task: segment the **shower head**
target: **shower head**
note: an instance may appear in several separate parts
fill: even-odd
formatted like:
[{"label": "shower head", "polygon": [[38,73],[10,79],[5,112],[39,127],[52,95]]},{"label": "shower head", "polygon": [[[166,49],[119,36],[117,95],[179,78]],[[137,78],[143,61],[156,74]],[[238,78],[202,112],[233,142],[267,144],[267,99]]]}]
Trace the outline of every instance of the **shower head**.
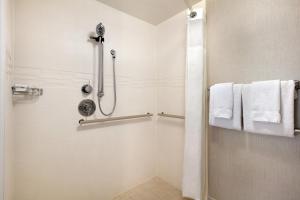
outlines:
[{"label": "shower head", "polygon": [[96,33],[101,37],[103,37],[105,33],[105,28],[103,24],[101,23],[99,23],[96,28]]}]

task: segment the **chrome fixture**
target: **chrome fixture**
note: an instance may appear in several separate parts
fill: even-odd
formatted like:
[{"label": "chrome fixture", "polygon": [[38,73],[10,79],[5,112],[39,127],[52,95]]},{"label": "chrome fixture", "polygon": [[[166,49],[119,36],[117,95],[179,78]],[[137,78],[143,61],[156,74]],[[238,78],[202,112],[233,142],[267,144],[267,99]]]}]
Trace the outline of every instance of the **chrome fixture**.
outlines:
[{"label": "chrome fixture", "polygon": [[110,116],[114,113],[116,106],[117,99],[116,88],[116,78],[115,67],[116,51],[112,49],[110,53],[111,53],[113,62],[113,78],[114,98],[114,103],[111,112],[107,113],[104,112],[101,106],[101,99],[104,95],[104,47],[104,40],[105,28],[103,24],[101,23],[99,24],[98,24],[96,28],[96,32],[98,36],[96,37],[91,36],[90,39],[94,40],[98,43],[99,49],[99,60],[98,79],[98,91],[97,95],[98,99],[98,104],[100,112],[105,116]]},{"label": "chrome fixture", "polygon": [[116,51],[113,49],[110,51],[113,59],[117,58],[116,57]]},{"label": "chrome fixture", "polygon": [[195,11],[191,11],[190,13],[190,17],[193,18],[197,16],[197,12]]},{"label": "chrome fixture", "polygon": [[125,116],[119,117],[114,117],[101,119],[87,120],[81,119],[79,122],[80,125],[84,125],[91,124],[107,122],[117,121],[126,120],[135,119],[144,118],[148,118],[153,116],[153,114],[149,113],[146,114],[138,115]]},{"label": "chrome fixture", "polygon": [[32,96],[42,96],[43,94],[43,89],[41,88],[31,87],[27,85],[19,84],[14,84],[12,87],[12,94],[15,95]]},{"label": "chrome fixture", "polygon": [[96,105],[93,100],[87,99],[82,101],[81,101],[78,107],[78,110],[81,115],[87,117],[93,115],[96,109]]},{"label": "chrome fixture", "polygon": [[90,84],[86,84],[82,86],[81,90],[83,94],[88,95],[92,93],[93,89],[93,88]]},{"label": "chrome fixture", "polygon": [[183,116],[177,115],[169,114],[162,112],[160,113],[159,113],[156,115],[163,117],[170,118],[185,119],[185,117]]},{"label": "chrome fixture", "polygon": [[96,29],[96,33],[101,37],[103,37],[105,33],[105,28],[103,24],[101,23],[97,25]]}]

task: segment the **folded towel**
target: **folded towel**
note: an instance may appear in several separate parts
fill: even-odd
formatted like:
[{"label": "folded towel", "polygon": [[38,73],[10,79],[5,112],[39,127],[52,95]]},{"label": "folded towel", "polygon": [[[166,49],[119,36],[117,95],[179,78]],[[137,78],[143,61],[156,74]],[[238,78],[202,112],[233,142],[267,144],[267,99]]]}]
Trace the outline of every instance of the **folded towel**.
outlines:
[{"label": "folded towel", "polygon": [[248,132],[262,134],[279,136],[294,137],[294,99],[295,85],[294,81],[281,81],[281,123],[274,123],[262,122],[254,121],[251,116],[252,106],[251,93],[256,91],[252,90],[250,85],[244,85],[242,92],[243,108],[244,130]]},{"label": "folded towel", "polygon": [[252,92],[251,93],[251,116],[253,121],[264,122],[276,123],[280,123],[281,119],[280,110],[280,81],[278,80],[272,80],[274,81],[269,81],[253,82],[250,86]]},{"label": "folded towel", "polygon": [[[242,84],[234,84],[233,87],[233,116],[231,119],[217,118],[214,117],[214,110],[213,101],[210,101],[209,106],[210,107],[209,112],[209,124],[212,126],[214,126],[229,129],[242,130],[241,121],[242,105],[241,100],[242,88]],[[214,99],[214,93],[211,93],[210,95],[210,99]]]},{"label": "folded towel", "polygon": [[230,119],[232,118],[233,106],[233,83],[223,83],[219,84],[213,85],[210,89],[211,98],[213,110],[213,114],[215,118],[221,118]]}]

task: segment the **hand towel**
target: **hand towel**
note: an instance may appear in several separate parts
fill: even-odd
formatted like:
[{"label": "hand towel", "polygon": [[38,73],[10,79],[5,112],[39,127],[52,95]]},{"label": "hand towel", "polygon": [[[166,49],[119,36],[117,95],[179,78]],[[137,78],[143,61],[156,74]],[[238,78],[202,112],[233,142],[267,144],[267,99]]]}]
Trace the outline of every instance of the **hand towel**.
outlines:
[{"label": "hand towel", "polygon": [[242,92],[243,110],[244,130],[248,132],[262,134],[279,136],[294,137],[294,100],[295,84],[293,80],[289,81],[281,81],[281,123],[274,123],[262,122],[254,121],[251,116],[252,106],[251,93],[256,91],[252,90],[250,85],[244,85]]},{"label": "hand towel", "polygon": [[210,88],[211,98],[213,109],[213,116],[216,118],[232,119],[233,105],[233,83],[222,83],[220,84],[216,84],[214,85]]},{"label": "hand towel", "polygon": [[267,81],[253,82],[250,86],[252,92],[251,93],[251,116],[253,120],[253,121],[264,122],[276,123],[280,123],[281,119],[280,110],[280,81],[278,80],[275,80],[271,81]]},{"label": "hand towel", "polygon": [[[213,112],[214,114],[214,110],[213,101],[210,101],[209,104],[209,124],[212,126],[214,126],[229,129],[233,129],[241,131],[242,129],[242,124],[241,126],[242,120],[242,86],[244,85],[240,84],[234,84],[233,87],[233,115],[231,119],[215,118]],[[214,93],[211,93],[210,95],[210,99],[214,99]]]}]

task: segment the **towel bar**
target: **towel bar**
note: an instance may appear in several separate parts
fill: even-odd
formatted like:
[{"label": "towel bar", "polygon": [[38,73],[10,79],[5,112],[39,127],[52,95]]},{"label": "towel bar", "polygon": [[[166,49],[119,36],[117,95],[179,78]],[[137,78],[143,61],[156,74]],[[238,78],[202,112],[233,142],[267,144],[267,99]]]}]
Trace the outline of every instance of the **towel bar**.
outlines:
[{"label": "towel bar", "polygon": [[125,116],[119,117],[115,117],[99,119],[89,120],[85,120],[83,119],[79,120],[79,124],[82,125],[92,124],[99,123],[115,121],[128,120],[133,119],[144,118],[151,117],[154,115],[151,113],[145,113],[147,114],[139,115]]},{"label": "towel bar", "polygon": [[[300,80],[295,80],[295,90],[300,90]],[[210,88],[208,88],[207,90],[209,93],[210,89]]]}]

